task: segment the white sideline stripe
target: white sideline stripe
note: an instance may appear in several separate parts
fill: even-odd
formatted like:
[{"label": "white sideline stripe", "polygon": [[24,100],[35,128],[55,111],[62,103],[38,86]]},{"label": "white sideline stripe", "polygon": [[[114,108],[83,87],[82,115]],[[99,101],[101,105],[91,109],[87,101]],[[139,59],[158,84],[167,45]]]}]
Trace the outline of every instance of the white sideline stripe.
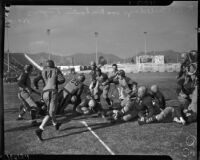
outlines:
[{"label": "white sideline stripe", "polygon": [[90,132],[97,138],[100,142],[107,150],[111,155],[115,155],[115,153],[103,142],[97,134],[93,131],[92,130],[85,121],[79,121],[84,125],[85,125]]}]

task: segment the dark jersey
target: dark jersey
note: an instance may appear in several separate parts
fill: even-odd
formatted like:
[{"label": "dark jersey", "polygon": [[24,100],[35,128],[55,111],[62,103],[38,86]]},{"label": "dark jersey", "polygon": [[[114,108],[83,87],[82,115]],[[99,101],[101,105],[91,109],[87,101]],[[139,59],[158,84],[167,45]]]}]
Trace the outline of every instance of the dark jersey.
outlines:
[{"label": "dark jersey", "polygon": [[92,71],[88,74],[91,76],[91,81],[96,81],[96,70],[94,69],[95,70],[90,70]]},{"label": "dark jersey", "polygon": [[152,97],[149,95],[147,95],[141,99],[137,101],[136,108],[139,112],[138,115],[141,117],[145,117],[146,115],[144,114],[148,113],[147,116],[148,118],[154,115],[154,114],[158,114],[160,111],[160,109],[155,106],[153,106],[152,101]]},{"label": "dark jersey", "polygon": [[193,91],[195,87],[196,83],[196,81],[188,80],[188,81],[187,83],[185,79],[181,79],[179,82],[179,88],[177,89],[177,93],[178,95],[181,91],[188,96],[191,94],[192,94]]},{"label": "dark jersey", "polygon": [[103,73],[101,73],[101,75],[96,77],[96,79],[99,83],[100,85],[104,84],[105,85],[109,84],[108,78],[107,74]]},{"label": "dark jersey", "polygon": [[150,92],[151,95],[155,103],[155,105],[158,105],[158,107],[164,109],[166,107],[166,103],[164,95],[159,91],[156,93],[154,93]]},{"label": "dark jersey", "polygon": [[29,74],[30,73],[26,73],[24,72],[19,76],[18,81],[18,86],[24,89],[27,88],[29,88],[30,90],[31,86],[31,80]]},{"label": "dark jersey", "polygon": [[109,75],[109,79],[110,83],[115,83],[116,80],[117,82],[117,76],[118,70],[114,71],[112,71]]}]

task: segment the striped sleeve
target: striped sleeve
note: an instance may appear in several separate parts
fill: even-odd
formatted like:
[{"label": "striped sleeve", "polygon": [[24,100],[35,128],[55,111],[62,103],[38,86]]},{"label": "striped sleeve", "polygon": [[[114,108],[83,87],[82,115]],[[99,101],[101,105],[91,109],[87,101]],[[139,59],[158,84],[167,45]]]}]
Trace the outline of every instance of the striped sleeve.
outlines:
[{"label": "striped sleeve", "polygon": [[65,79],[64,76],[60,70],[58,68],[57,73],[57,80],[58,84],[62,84],[65,83]]}]

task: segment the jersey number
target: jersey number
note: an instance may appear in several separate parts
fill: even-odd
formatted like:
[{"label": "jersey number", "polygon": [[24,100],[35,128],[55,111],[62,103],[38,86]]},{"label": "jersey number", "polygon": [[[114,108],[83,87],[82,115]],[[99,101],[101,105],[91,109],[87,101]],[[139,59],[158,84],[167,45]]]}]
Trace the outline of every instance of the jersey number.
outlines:
[{"label": "jersey number", "polygon": [[71,80],[71,84],[72,83],[76,86],[77,86],[81,83],[80,82],[74,79],[75,80]]},{"label": "jersey number", "polygon": [[45,75],[46,79],[49,78],[53,77],[52,76],[52,70],[49,71],[51,72],[47,72],[46,70]]}]

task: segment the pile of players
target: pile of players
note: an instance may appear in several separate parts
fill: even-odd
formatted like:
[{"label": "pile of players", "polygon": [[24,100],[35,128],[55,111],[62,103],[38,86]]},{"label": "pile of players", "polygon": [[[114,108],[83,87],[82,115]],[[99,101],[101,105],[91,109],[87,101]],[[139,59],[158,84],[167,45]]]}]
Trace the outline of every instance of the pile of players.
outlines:
[{"label": "pile of players", "polygon": [[[26,65],[24,71],[18,79],[19,91],[18,96],[22,103],[20,106],[20,112],[17,120],[22,120],[25,113],[30,112],[32,121],[32,125],[38,125],[36,119],[38,115],[44,116],[43,120],[39,127],[35,132],[38,138],[43,141],[42,134],[50,118],[57,131],[61,125],[61,122],[57,122],[55,115],[58,114],[64,114],[65,108],[68,104],[73,104],[73,111],[76,115],[97,113],[97,115],[107,119],[111,123],[120,122],[124,122],[137,119],[139,125],[156,122],[163,122],[169,120],[184,124],[196,121],[197,113],[197,69],[195,57],[197,53],[194,51],[182,55],[183,59],[183,63],[181,65],[181,70],[177,78],[178,87],[177,88],[177,100],[170,101],[170,106],[166,104],[165,98],[157,85],[152,85],[149,89],[145,86],[138,86],[138,83],[127,77],[124,70],[118,70],[117,65],[113,64],[113,71],[108,75],[101,71],[100,67],[97,67],[96,63],[92,61],[91,66],[89,91],[86,93],[84,89],[86,85],[84,84],[85,78],[85,74],[79,74],[77,78],[73,78],[68,82],[59,91],[58,86],[65,83],[65,78],[60,70],[57,68],[52,60],[48,60],[42,72],[33,80],[34,90],[31,86],[30,74],[32,71],[32,65]],[[110,88],[111,84],[115,86],[119,94],[120,103],[120,107],[116,108],[113,104],[113,100],[109,96]],[[40,79],[43,83],[41,97],[41,101],[35,102],[31,94],[34,93],[38,94],[39,84]],[[107,109],[101,105],[102,100],[106,102],[108,107]],[[82,97],[83,94],[87,96]]]}]

